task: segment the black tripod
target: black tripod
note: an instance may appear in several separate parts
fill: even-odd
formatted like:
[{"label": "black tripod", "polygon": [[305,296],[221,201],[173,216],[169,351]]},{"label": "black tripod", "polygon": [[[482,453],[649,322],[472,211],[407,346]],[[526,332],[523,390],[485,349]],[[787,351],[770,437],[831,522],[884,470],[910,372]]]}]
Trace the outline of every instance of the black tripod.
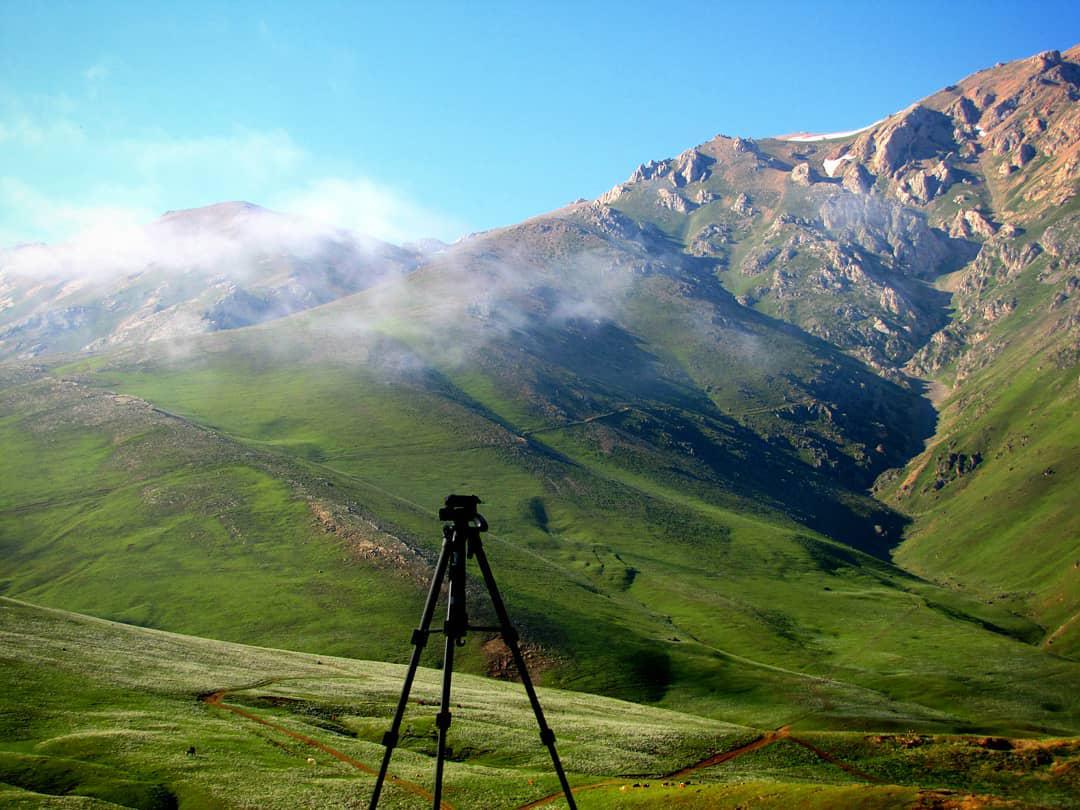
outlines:
[{"label": "black tripod", "polygon": [[[412,634],[413,651],[391,727],[382,740],[385,750],[369,807],[374,810],[377,806],[394,748],[398,744],[399,731],[421,655],[430,634],[430,626],[444,577],[448,579],[448,596],[447,615],[443,628],[445,643],[440,711],[436,716],[436,725],[439,730],[433,799],[433,810],[440,810],[447,735],[451,723],[450,700],[454,647],[464,645],[466,631],[499,632],[511,653],[534,712],[540,731],[540,740],[547,747],[570,810],[577,809],[555,746],[555,735],[547,724],[518,644],[518,634],[511,624],[483,548],[480,534],[488,529],[487,521],[477,511],[479,497],[449,495],[439,513],[439,519],[448,522],[443,528],[443,544],[431,583],[419,626]],[[480,569],[499,621],[499,627],[482,627],[469,625],[466,607],[466,559],[474,556]]]}]

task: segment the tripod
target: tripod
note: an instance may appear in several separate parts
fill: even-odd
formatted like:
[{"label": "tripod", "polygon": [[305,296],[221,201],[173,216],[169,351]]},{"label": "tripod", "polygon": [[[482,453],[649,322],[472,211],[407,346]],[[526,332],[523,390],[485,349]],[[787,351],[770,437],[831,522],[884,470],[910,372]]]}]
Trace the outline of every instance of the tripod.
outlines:
[{"label": "tripod", "polygon": [[[511,624],[482,545],[480,534],[488,529],[487,521],[475,510],[481,500],[476,496],[449,495],[439,513],[439,520],[449,521],[443,527],[443,543],[432,579],[419,626],[412,634],[411,642],[414,647],[390,730],[383,735],[384,754],[368,810],[376,809],[394,749],[398,743],[400,727],[421,655],[430,634],[439,631],[429,629],[444,578],[448,580],[447,616],[442,629],[445,637],[440,710],[436,717],[438,736],[433,802],[433,810],[440,810],[447,735],[451,723],[450,700],[454,647],[464,645],[466,631],[499,632],[511,653],[539,726],[541,742],[547,747],[570,810],[576,810],[576,805],[556,749],[554,732],[548,726],[518,644],[518,634]],[[469,625],[466,607],[466,559],[475,557],[499,621],[498,628]]]}]

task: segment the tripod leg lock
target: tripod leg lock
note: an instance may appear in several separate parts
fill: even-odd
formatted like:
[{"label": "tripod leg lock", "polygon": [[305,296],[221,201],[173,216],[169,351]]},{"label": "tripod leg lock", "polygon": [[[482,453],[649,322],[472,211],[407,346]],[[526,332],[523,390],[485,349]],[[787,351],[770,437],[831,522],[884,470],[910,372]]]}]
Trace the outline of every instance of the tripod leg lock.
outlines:
[{"label": "tripod leg lock", "polygon": [[396,747],[398,742],[398,733],[395,731],[386,731],[382,738],[382,744],[388,749],[392,749]]},{"label": "tripod leg lock", "polygon": [[452,721],[452,713],[448,711],[446,712],[440,712],[435,715],[435,726],[441,730],[444,729],[449,729]]},{"label": "tripod leg lock", "polygon": [[412,631],[411,642],[412,645],[418,647],[424,647],[427,642],[429,634],[428,630],[417,628]]},{"label": "tripod leg lock", "polygon": [[556,738],[552,729],[548,728],[545,728],[540,731],[540,741],[546,746],[550,746],[554,745]]},{"label": "tripod leg lock", "polygon": [[519,635],[515,628],[507,626],[500,630],[504,640],[508,645],[517,643],[519,640]]}]

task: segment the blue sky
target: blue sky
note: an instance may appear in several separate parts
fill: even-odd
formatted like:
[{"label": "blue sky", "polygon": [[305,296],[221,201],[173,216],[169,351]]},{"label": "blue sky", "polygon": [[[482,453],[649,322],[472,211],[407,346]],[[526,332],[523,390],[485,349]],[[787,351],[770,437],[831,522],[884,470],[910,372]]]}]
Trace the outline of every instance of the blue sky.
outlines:
[{"label": "blue sky", "polygon": [[0,243],[62,239],[105,222],[145,220],[170,210],[237,198],[301,213],[397,241],[429,235],[447,238],[524,219],[580,197],[592,198],[627,177],[638,163],[675,154],[720,132],[758,137],[800,130],[833,131],[861,127],[985,66],[1080,42],[1080,3],[803,3],[396,3],[0,2]]}]

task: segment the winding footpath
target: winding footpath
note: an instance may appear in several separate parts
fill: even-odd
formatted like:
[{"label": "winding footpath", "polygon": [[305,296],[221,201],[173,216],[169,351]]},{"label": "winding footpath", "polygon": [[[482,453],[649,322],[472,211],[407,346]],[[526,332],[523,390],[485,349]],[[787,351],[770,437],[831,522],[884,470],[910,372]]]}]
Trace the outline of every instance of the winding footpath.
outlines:
[{"label": "winding footpath", "polygon": [[[274,730],[313,748],[317,749],[354,768],[368,775],[377,776],[378,770],[324,743],[261,717],[240,707],[225,703],[224,699],[227,694],[235,689],[222,689],[201,696],[201,700],[209,706],[229,712]],[[419,785],[388,774],[386,780],[429,802],[433,801],[433,795]],[[270,680],[240,688],[246,689],[266,685],[273,681]],[[454,810],[451,804],[444,801],[440,805],[445,810]]]},{"label": "winding footpath", "polygon": [[[806,741],[790,735],[790,726],[785,725],[738,747],[712,755],[688,766],[656,778],[656,780],[681,780],[699,771],[728,762],[783,740],[788,740],[812,752],[819,758],[858,778],[875,783],[882,783],[881,779],[858,769],[834,757],[829,753]],[[273,679],[231,689],[223,689],[202,695],[201,700],[210,707],[228,712],[273,730],[320,751],[359,771],[372,776],[378,775],[376,769],[318,740],[285,727],[238,706],[226,703],[224,698],[231,692],[268,685]],[[408,792],[429,802],[434,799],[431,793],[415,783],[388,774],[387,780]],[[605,780],[573,787],[575,796],[581,793],[627,783],[626,778]],[[563,798],[561,790],[520,806],[517,810],[534,810],[551,804]],[[455,810],[450,804],[444,801],[440,806],[445,810]]]},{"label": "winding footpath", "polygon": [[[701,770],[725,763],[783,740],[788,740],[809,750],[822,760],[839,768],[849,774],[866,781],[879,784],[883,782],[880,778],[864,772],[836,758],[827,752],[810,743],[791,735],[789,726],[785,725],[741,746],[711,756],[684,768],[654,779],[654,781],[683,779]],[[609,780],[573,787],[575,796],[583,792],[627,783],[625,778],[618,780]],[[546,806],[562,798],[564,794],[560,791],[521,806],[516,810],[531,810]]]}]

